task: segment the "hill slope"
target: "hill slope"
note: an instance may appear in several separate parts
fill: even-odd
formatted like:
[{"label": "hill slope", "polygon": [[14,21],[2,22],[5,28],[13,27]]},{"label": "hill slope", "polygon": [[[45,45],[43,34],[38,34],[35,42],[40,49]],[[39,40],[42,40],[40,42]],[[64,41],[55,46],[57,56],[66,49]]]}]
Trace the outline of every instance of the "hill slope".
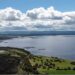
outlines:
[{"label": "hill slope", "polygon": [[26,51],[23,49],[14,48],[6,47],[0,47],[0,74],[58,74],[56,73],[63,74],[75,74],[75,61],[71,61],[62,59],[55,57],[51,57],[39,56],[35,56],[30,53],[31,52]]}]

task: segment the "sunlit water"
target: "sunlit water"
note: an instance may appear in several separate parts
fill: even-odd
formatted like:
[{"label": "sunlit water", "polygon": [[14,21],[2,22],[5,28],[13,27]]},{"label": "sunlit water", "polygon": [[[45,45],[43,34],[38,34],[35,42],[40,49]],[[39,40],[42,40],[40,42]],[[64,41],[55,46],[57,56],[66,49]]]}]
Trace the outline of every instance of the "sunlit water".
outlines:
[{"label": "sunlit water", "polygon": [[75,61],[75,35],[71,36],[31,36],[23,37],[15,38],[7,40],[6,40],[0,43],[0,46],[5,46],[14,47],[23,48],[29,51],[33,54],[38,55],[53,56],[54,56],[67,59],[74,59]]}]

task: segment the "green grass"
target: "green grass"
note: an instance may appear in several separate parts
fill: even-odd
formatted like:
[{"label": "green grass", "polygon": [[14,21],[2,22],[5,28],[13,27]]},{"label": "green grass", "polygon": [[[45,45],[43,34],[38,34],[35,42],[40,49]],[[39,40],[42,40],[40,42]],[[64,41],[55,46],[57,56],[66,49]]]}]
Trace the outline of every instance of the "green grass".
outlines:
[{"label": "green grass", "polygon": [[75,74],[75,71],[69,70],[66,71],[62,70],[60,71],[59,69],[58,71],[54,70],[55,71],[52,70],[47,72],[49,73],[47,74]]}]

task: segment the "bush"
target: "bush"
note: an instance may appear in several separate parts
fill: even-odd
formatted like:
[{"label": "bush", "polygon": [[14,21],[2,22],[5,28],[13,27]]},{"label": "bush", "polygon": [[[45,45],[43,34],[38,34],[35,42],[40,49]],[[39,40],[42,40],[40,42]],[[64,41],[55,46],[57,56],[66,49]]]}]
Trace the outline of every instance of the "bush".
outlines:
[{"label": "bush", "polygon": [[43,66],[43,69],[46,69],[46,66]]},{"label": "bush", "polygon": [[72,69],[75,70],[75,67]]},{"label": "bush", "polygon": [[71,70],[71,67],[66,68],[69,70]]},{"label": "bush", "polygon": [[56,70],[60,70],[59,66],[58,68],[57,66]]},{"label": "bush", "polygon": [[74,61],[70,63],[73,65],[75,65],[75,62]]}]

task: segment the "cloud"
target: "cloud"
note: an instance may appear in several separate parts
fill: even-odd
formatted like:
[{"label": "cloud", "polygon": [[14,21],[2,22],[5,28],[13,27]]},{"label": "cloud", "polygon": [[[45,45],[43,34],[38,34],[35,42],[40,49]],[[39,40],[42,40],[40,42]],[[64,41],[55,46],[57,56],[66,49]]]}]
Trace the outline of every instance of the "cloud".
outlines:
[{"label": "cloud", "polygon": [[32,19],[51,19],[58,20],[62,19],[62,13],[54,9],[54,7],[50,7],[46,9],[42,7],[38,8],[37,8],[30,10],[29,10],[26,12],[27,16],[31,18]]},{"label": "cloud", "polygon": [[75,11],[66,12],[62,12],[57,10],[53,7],[45,8],[44,7],[36,8],[29,10],[28,10],[24,13],[19,10],[14,9],[10,7],[4,9],[0,9],[0,31],[3,30],[19,30],[23,31],[21,30],[32,31],[53,31],[51,30],[55,31],[58,30],[56,31],[61,30],[74,30],[75,32]]}]

